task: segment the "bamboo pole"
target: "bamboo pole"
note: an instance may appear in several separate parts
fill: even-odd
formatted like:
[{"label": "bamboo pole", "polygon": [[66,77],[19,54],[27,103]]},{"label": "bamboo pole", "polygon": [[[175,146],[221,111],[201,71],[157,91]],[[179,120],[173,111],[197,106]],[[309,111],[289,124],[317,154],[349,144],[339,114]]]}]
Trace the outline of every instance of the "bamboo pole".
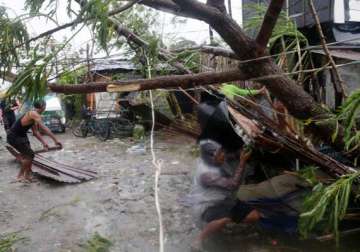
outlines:
[{"label": "bamboo pole", "polygon": [[[325,37],[323,32],[321,26],[320,20],[318,16],[314,5],[313,0],[309,0],[309,6],[316,24],[316,27],[318,31],[320,37],[320,41],[323,49],[327,57],[334,72],[335,77],[334,75],[333,81],[335,92],[340,93],[341,93],[342,97],[342,98],[346,98],[346,94],[344,85],[344,81],[342,79],[335,62],[332,57],[330,52],[327,46]],[[340,105],[342,104],[337,104]]]}]

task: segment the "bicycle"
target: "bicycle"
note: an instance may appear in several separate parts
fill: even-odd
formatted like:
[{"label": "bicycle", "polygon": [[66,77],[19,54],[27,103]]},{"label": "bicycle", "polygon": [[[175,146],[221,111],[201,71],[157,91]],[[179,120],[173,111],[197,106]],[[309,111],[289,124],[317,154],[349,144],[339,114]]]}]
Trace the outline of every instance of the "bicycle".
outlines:
[{"label": "bicycle", "polygon": [[105,119],[97,119],[95,113],[89,113],[87,117],[81,120],[80,124],[76,127],[72,131],[75,136],[84,138],[90,135],[93,135],[102,141],[105,141],[109,139],[111,134],[111,126],[109,122]]},{"label": "bicycle", "polygon": [[133,131],[135,125],[129,120],[125,118],[119,117],[115,118],[111,118],[109,121],[109,125],[111,129],[111,134],[115,135],[119,137],[127,137],[132,135]]}]

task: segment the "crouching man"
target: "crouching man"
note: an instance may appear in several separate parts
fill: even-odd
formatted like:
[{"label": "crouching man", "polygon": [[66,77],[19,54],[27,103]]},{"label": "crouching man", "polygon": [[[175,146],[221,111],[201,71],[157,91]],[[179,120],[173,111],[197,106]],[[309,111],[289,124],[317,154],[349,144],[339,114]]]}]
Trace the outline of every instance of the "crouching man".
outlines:
[{"label": "crouching man", "polygon": [[[240,155],[240,163],[234,172],[230,172],[225,162],[225,152],[220,144],[212,140],[201,140],[200,145],[201,157],[195,175],[193,188],[188,198],[192,206],[193,214],[202,230],[195,240],[192,245],[192,249],[196,251],[201,250],[202,244],[209,236],[220,231],[229,223],[258,223],[262,228],[276,231],[276,230],[292,234],[297,232],[297,226],[298,212],[290,202],[302,195],[294,195],[299,187],[305,187],[304,183],[298,177],[291,175],[284,175],[278,176],[258,184],[239,186],[248,160],[250,158],[251,152],[243,148]],[[297,202],[303,202],[300,198]]]},{"label": "crouching man", "polygon": [[49,147],[47,143],[44,139],[39,132],[39,127],[45,135],[48,135],[52,139],[57,146],[62,147],[62,145],[56,137],[42,122],[41,116],[40,114],[45,111],[46,105],[45,101],[38,101],[34,103],[34,110],[30,111],[26,113],[15,122],[8,132],[7,138],[7,142],[18,151],[20,152],[21,156],[21,169],[17,177],[17,181],[22,182],[31,182],[31,172],[32,162],[34,158],[35,153],[31,148],[29,140],[27,136],[27,131],[31,128],[34,135],[43,145],[44,149],[48,149]]},{"label": "crouching man", "polygon": [[241,202],[234,197],[236,191],[239,186],[246,163],[252,153],[248,150],[242,149],[240,156],[240,161],[239,165],[233,173],[225,166],[225,154],[224,150],[220,144],[209,139],[200,141],[200,147],[201,157],[195,175],[193,188],[188,198],[191,203],[194,217],[198,222],[199,226],[203,227],[201,232],[193,243],[192,248],[196,250],[202,246],[202,242],[212,234],[222,230],[229,222],[256,222],[260,217],[260,213],[256,210]]}]

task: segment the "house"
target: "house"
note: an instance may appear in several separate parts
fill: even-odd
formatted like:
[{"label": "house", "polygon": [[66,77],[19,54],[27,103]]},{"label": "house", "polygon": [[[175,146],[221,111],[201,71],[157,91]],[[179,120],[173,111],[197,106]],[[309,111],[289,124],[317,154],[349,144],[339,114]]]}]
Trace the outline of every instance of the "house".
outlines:
[{"label": "house", "polygon": [[[141,68],[128,60],[122,59],[100,59],[95,61],[89,66],[90,72],[88,73],[87,80],[94,82],[102,82],[121,79],[129,80],[130,79],[138,79],[143,77],[141,73]],[[116,116],[114,111],[116,110],[116,105],[118,94],[116,93],[110,93],[104,92],[102,93],[92,93],[87,95],[86,99],[87,103],[87,107],[93,110],[97,110],[97,117],[112,117]]]},{"label": "house", "polygon": [[[125,59],[102,59],[100,60],[95,60],[89,67],[90,70],[87,77],[85,77],[86,81],[97,82],[104,82],[114,80],[123,80],[140,79],[144,78],[142,66]],[[127,99],[132,99],[132,108],[135,109],[134,105],[136,102],[141,111],[138,113],[143,113],[144,107],[139,103],[144,103],[144,101],[138,93],[125,94],[111,93],[104,92],[102,93],[95,93],[87,94],[86,101],[88,109],[95,110],[98,118],[111,117],[116,117],[117,115],[116,111],[118,107],[118,101],[127,95]],[[192,113],[192,101],[180,91],[170,90],[166,96],[162,95],[155,95],[155,105],[158,111],[170,118],[179,114],[177,113]],[[168,64],[159,63],[155,68],[154,76],[159,75],[165,71],[171,74],[176,73],[176,70]]]},{"label": "house", "polygon": [[[330,52],[337,66],[345,85],[345,91],[348,94],[355,90],[360,88],[360,65],[357,64],[360,57],[360,1],[354,0],[313,0]],[[310,47],[305,49],[311,51],[311,56],[314,62],[314,67],[319,68],[325,65],[329,61],[320,44],[320,38],[307,0],[285,1],[284,11],[287,11],[290,18],[295,21],[299,30],[307,37]],[[332,73],[328,68],[317,73],[318,85],[311,88],[320,89],[313,92],[318,94],[316,99],[334,109],[340,105],[342,101],[341,94],[334,91],[333,82],[334,78]],[[246,4],[263,3],[267,4],[269,1],[261,0],[243,0],[243,16],[244,20],[249,19],[254,14],[254,10],[246,8]],[[250,34],[251,37],[256,34]]]}]

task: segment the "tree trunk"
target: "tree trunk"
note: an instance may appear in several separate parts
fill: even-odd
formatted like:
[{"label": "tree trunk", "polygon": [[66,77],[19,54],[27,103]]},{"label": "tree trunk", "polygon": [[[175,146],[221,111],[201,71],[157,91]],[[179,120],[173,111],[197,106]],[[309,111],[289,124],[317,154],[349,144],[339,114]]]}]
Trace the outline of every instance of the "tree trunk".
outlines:
[{"label": "tree trunk", "polygon": [[[252,59],[255,61],[244,63],[239,66],[242,72],[247,76],[251,78],[262,76],[277,74],[283,74],[282,70],[270,58],[254,60],[262,56],[261,54],[262,50],[253,39],[247,37],[237,23],[229,16],[221,12],[217,9],[213,8],[194,0],[174,0],[170,1],[162,0],[144,0],[140,3],[148,6],[170,12],[204,21],[213,27],[241,60],[248,60]],[[333,115],[316,103],[314,99],[291,79],[283,75],[283,76],[260,81],[269,91],[285,105],[290,113],[297,118],[303,120],[312,120],[317,122],[311,125],[314,130],[326,141],[338,149],[343,149],[344,145],[342,131],[341,127],[338,135],[334,141],[332,141],[332,136],[336,129],[337,121],[330,119]]]},{"label": "tree trunk", "polygon": [[227,71],[229,72],[212,73],[214,72],[197,74],[177,75],[173,75],[149,79],[143,79],[124,81],[100,82],[72,85],[66,85],[48,84],[49,87],[52,92],[68,94],[73,93],[82,93],[105,92],[120,92],[141,91],[162,88],[173,88],[178,87],[187,88],[191,88],[195,86],[201,86],[222,83],[237,80],[242,80],[249,79],[244,74],[239,71]]}]

